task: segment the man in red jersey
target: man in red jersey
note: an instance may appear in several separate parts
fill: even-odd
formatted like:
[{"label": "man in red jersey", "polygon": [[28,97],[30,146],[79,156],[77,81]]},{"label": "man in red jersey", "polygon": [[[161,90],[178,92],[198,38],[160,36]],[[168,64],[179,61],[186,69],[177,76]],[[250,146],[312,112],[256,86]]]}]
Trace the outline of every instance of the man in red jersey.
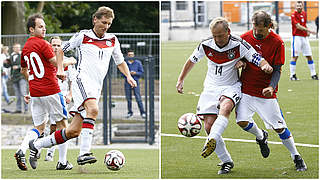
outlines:
[{"label": "man in red jersey", "polygon": [[[62,54],[58,53],[56,57],[49,43],[43,39],[46,32],[45,23],[42,15],[38,14],[28,17],[27,29],[30,34],[30,37],[27,41],[22,51],[21,62],[21,72],[29,82],[29,88],[31,99],[31,109],[34,126],[32,130],[28,131],[21,145],[15,154],[18,167],[22,170],[28,170],[25,161],[25,153],[29,146],[29,141],[36,139],[43,133],[46,122],[46,117],[49,115],[57,124],[57,128],[61,129],[66,127],[65,120],[67,116],[67,112],[65,108],[65,103],[58,84],[57,76],[62,79],[66,78],[64,77],[62,60],[63,62]],[[57,166],[57,170],[70,170],[72,168],[66,159],[66,147],[65,145],[64,157],[59,159]],[[31,163],[29,164],[35,169],[35,165]]]},{"label": "man in red jersey", "polygon": [[307,17],[306,12],[303,11],[303,2],[301,1],[297,1],[296,6],[296,11],[293,12],[291,16],[292,27],[291,52],[292,59],[290,63],[290,80],[299,80],[296,75],[296,63],[300,52],[307,58],[308,64],[309,70],[310,68],[311,78],[314,80],[318,80],[318,78],[312,56],[312,52],[310,46],[308,38],[309,34],[315,34],[317,33],[307,28],[306,24],[307,22]]},{"label": "man in red jersey", "polygon": [[[286,125],[284,118],[276,98],[276,94],[281,72],[281,68],[285,60],[285,51],[284,44],[280,36],[270,29],[273,25],[270,15],[263,11],[258,11],[253,14],[252,20],[253,22],[253,29],[240,36],[255,48],[257,52],[261,54],[273,68],[273,74],[266,74],[250,62],[246,62],[243,68],[240,79],[242,83],[242,97],[236,110],[236,114],[237,124],[246,131],[256,136],[256,140],[260,147],[261,153],[264,158],[268,158],[270,151],[267,144],[268,132],[258,128],[258,127],[252,118],[255,112],[257,112],[263,121],[267,129],[274,129],[278,134],[284,145],[290,152],[297,171],[305,171],[307,167],[300,155],[295,146],[293,137]],[[235,66],[244,65],[242,61]]]}]

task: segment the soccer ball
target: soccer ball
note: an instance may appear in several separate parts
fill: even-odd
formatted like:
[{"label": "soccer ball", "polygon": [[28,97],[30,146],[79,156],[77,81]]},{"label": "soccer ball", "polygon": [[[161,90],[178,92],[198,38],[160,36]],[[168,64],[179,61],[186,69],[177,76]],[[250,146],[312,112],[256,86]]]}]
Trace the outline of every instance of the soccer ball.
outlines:
[{"label": "soccer ball", "polygon": [[117,150],[112,150],[105,154],[104,162],[108,169],[115,171],[119,170],[124,166],[125,162],[125,157],[122,152],[121,152]]},{"label": "soccer ball", "polygon": [[202,126],[201,121],[197,116],[196,114],[190,113],[186,113],[179,118],[178,123],[178,128],[182,135],[186,136],[187,137],[191,137],[195,136],[200,133],[201,128]]}]

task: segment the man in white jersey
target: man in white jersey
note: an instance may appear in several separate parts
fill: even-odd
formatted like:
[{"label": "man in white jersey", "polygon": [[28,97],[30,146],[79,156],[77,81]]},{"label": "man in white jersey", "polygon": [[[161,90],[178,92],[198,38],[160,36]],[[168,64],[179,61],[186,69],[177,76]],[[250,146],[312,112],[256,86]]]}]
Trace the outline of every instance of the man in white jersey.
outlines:
[{"label": "man in white jersey", "polygon": [[[81,131],[80,154],[77,160],[78,165],[83,165],[87,163],[93,163],[97,161],[96,159],[90,151],[91,147],[92,135],[95,121],[97,117],[99,109],[98,104],[104,79],[107,73],[110,60],[112,56],[116,65],[119,69],[127,78],[128,83],[133,87],[138,86],[130,74],[128,67],[124,60],[123,54],[121,53],[120,44],[116,36],[106,32],[111,26],[114,16],[113,10],[111,8],[102,6],[92,15],[92,20],[94,27],[90,30],[83,30],[75,35],[64,45],[63,50],[65,52],[78,47],[79,55],[76,77],[72,84],[72,94],[74,102],[74,105],[70,112],[74,117],[70,125],[65,129],[57,131],[51,135],[35,141],[30,141],[29,145],[33,156],[33,154],[37,155],[42,147],[50,147],[57,144],[61,144],[72,138],[78,137]],[[37,161],[36,157],[31,160]]]},{"label": "man in white jersey", "polygon": [[228,123],[228,119],[232,110],[239,101],[241,97],[241,84],[239,80],[237,69],[235,67],[236,63],[242,58],[244,58],[258,66],[266,73],[271,73],[273,69],[250,45],[240,38],[231,35],[228,23],[226,19],[221,17],[216,17],[210,24],[210,28],[213,38],[205,40],[197,47],[184,65],[177,82],[176,86],[178,93],[183,93],[183,87],[184,79],[195,63],[199,62],[202,57],[206,56],[208,59],[208,70],[206,78],[204,82],[204,89],[200,96],[197,109],[197,115],[200,115],[204,117],[204,126],[208,137],[201,155],[205,158],[215,151],[219,159],[222,161],[221,168],[218,172],[218,174],[225,174],[230,172],[234,165],[230,155],[221,136],[225,129]]}]

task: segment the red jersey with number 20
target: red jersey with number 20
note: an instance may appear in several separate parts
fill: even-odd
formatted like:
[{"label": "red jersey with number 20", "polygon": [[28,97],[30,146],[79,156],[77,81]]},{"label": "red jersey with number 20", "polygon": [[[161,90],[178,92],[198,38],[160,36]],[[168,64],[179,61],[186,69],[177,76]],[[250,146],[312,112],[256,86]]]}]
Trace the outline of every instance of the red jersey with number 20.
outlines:
[{"label": "red jersey with number 20", "polygon": [[[283,65],[285,61],[285,51],[284,44],[280,36],[275,33],[271,30],[268,36],[261,40],[257,40],[253,35],[253,31],[251,30],[240,36],[247,42],[272,66],[275,65]],[[249,95],[264,98],[268,98],[262,95],[262,90],[269,86],[271,80],[272,74],[268,74],[263,71],[258,67],[251,63],[247,63],[247,67],[242,71],[240,79],[242,83],[242,92]],[[278,87],[277,86],[273,94],[272,98],[276,98],[276,94]]]},{"label": "red jersey with number 20", "polygon": [[33,97],[38,97],[51,95],[61,92],[58,84],[58,80],[56,76],[56,67],[52,65],[48,60],[55,56],[51,46],[48,42],[43,39],[36,37],[30,37],[27,41],[23,48],[22,52],[21,61],[21,67],[28,67],[29,81],[29,85],[30,95]]}]

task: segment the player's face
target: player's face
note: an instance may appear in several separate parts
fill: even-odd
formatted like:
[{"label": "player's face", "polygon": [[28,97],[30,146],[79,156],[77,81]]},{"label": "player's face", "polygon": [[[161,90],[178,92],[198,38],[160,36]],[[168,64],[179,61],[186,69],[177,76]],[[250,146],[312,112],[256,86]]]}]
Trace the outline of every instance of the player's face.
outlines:
[{"label": "player's face", "polygon": [[303,4],[301,3],[297,3],[296,5],[296,9],[299,13],[302,12],[303,6]]},{"label": "player's face", "polygon": [[264,24],[258,24],[260,25],[254,24],[253,25],[253,32],[256,39],[260,40],[266,38],[269,33],[269,29],[268,27],[264,27]]},{"label": "player's face", "polygon": [[229,40],[230,31],[225,29],[225,27],[221,24],[218,25],[211,30],[215,43],[220,47],[223,47],[228,44]]},{"label": "player's face", "polygon": [[13,51],[17,53],[19,53],[21,49],[21,48],[20,44],[17,44],[13,46]]},{"label": "player's face", "polygon": [[44,38],[45,36],[46,30],[45,26],[46,26],[43,20],[44,19],[36,18],[35,23],[35,28],[31,28],[31,34],[34,36]]},{"label": "player's face", "polygon": [[104,33],[110,28],[112,24],[113,18],[107,18],[103,16],[101,16],[103,17],[99,19],[95,17],[94,18],[93,23],[94,21],[94,30],[96,34],[100,37],[103,37]]},{"label": "player's face", "polygon": [[128,57],[134,57],[134,52],[129,52],[127,53]]},{"label": "player's face", "polygon": [[51,44],[53,51],[56,53],[61,46],[61,42],[62,43],[60,39],[52,39]]}]

